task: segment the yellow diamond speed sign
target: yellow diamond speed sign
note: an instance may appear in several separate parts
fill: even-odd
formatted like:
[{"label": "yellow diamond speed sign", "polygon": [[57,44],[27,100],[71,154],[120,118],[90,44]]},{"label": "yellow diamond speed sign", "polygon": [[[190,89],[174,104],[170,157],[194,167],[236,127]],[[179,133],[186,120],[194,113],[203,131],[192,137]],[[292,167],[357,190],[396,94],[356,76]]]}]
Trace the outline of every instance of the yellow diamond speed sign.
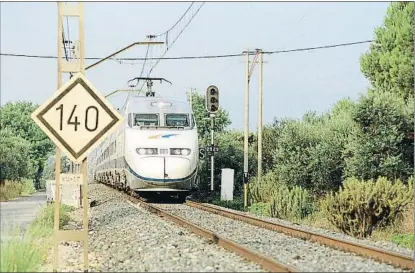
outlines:
[{"label": "yellow diamond speed sign", "polygon": [[64,85],[48,100],[32,113],[31,117],[36,123],[61,150],[75,163],[81,163],[92,149],[93,149],[109,134],[114,130],[123,122],[123,118],[87,79],[80,72]]}]

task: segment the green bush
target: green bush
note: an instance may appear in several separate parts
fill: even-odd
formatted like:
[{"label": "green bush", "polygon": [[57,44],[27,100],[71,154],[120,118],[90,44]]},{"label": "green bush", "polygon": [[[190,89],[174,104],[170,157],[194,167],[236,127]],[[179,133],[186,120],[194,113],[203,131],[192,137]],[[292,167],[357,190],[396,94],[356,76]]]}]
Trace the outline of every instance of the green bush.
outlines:
[{"label": "green bush", "polygon": [[30,154],[30,143],[24,139],[20,136],[15,134],[11,129],[7,129],[2,128],[0,131],[0,183],[6,180],[10,180],[15,181],[24,178],[30,177],[33,170],[31,163],[28,159]]},{"label": "green bush", "polygon": [[26,179],[22,181],[15,181],[13,182],[9,181],[5,181],[2,186],[1,184],[0,187],[0,201],[2,202],[10,200],[18,197],[27,195],[31,194],[35,191],[33,183],[30,179]]},{"label": "green bush", "polygon": [[[34,221],[33,221],[28,229],[38,237],[42,237],[51,235],[53,231],[54,223],[54,204],[50,204],[42,210]],[[70,219],[69,212],[73,211],[73,207],[61,204],[59,207],[59,227],[60,229],[68,223]]]},{"label": "green bush", "polygon": [[213,201],[212,199],[212,204],[223,207],[235,210],[243,211],[244,209],[244,204],[242,199],[235,199],[231,201],[215,199]]},{"label": "green bush", "polygon": [[314,208],[314,199],[312,195],[307,190],[297,186],[291,189],[286,186],[280,185],[275,191],[270,202],[269,211],[270,216],[279,218],[284,219],[292,220],[305,218],[313,212]]},{"label": "green bush", "polygon": [[362,96],[356,106],[352,114],[354,120],[358,126],[358,130],[349,140],[345,147],[344,154],[346,165],[344,169],[344,178],[355,177],[366,180],[371,179],[376,179],[381,176],[392,180],[398,178],[405,180],[413,174],[414,166],[414,159],[413,155],[414,147],[414,141],[409,138],[409,133],[414,131],[414,104],[413,99],[408,102],[392,93],[378,93],[371,91],[366,96]]},{"label": "green bush", "polygon": [[351,178],[346,180],[342,189],[336,194],[331,193],[327,195],[323,203],[323,208],[326,212],[326,215],[331,223],[342,231],[350,235],[358,237],[366,237],[371,234],[375,227],[384,227],[396,220],[397,216],[401,214],[406,206],[413,201],[413,177],[409,182],[409,187],[405,186],[399,179],[393,183],[385,178],[381,177],[375,182],[372,180],[367,181]]},{"label": "green bush", "polygon": [[270,216],[270,207],[269,203],[265,203],[261,202],[259,203],[255,203],[248,207],[248,210],[252,213],[259,216]]},{"label": "green bush", "polygon": [[249,186],[250,203],[265,203],[270,202],[275,190],[277,189],[279,184],[278,181],[277,176],[275,172],[268,172],[264,176],[263,175],[260,183],[257,182],[257,177],[252,177],[254,178],[250,179]]},{"label": "green bush", "polygon": [[414,249],[414,234],[400,234],[402,235],[397,235],[393,236],[392,241],[394,243],[400,246],[412,249]]},{"label": "green bush", "polygon": [[320,115],[312,112],[305,114],[302,120],[288,120],[284,122],[279,130],[278,139],[273,140],[277,143],[274,153],[275,170],[278,176],[278,181],[288,185],[298,186],[308,190],[317,195],[320,195],[331,190],[336,190],[341,186],[342,178],[342,174],[345,164],[343,156],[343,151],[349,137],[356,129],[356,125],[351,116],[351,113],[355,107],[354,103],[351,100],[345,99],[336,103],[331,111]]}]

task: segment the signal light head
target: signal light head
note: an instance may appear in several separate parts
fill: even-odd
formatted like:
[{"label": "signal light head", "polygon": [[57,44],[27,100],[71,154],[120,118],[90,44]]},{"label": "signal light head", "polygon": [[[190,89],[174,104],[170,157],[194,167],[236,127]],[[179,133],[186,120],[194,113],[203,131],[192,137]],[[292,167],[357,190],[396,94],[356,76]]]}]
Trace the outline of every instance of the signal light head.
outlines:
[{"label": "signal light head", "polygon": [[206,101],[205,99],[206,106],[206,110],[211,113],[217,112],[219,108],[219,91],[217,87],[213,85],[210,85],[206,90]]}]

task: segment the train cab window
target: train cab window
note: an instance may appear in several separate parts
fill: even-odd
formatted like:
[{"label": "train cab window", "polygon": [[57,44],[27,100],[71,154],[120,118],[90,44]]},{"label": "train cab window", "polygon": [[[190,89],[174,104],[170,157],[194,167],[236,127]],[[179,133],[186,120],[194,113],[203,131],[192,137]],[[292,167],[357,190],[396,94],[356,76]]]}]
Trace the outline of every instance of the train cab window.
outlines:
[{"label": "train cab window", "polygon": [[187,114],[166,114],[166,118],[165,123],[166,121],[166,126],[177,126],[188,127],[190,126],[189,122],[189,118]]},{"label": "train cab window", "polygon": [[158,114],[134,114],[134,126],[159,126],[159,121]]}]

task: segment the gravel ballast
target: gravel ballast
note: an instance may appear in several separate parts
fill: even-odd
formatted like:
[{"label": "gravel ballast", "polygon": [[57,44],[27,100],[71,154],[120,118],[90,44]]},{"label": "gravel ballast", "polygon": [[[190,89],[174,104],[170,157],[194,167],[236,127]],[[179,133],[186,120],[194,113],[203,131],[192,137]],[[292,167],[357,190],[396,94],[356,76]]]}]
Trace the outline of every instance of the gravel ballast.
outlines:
[{"label": "gravel ballast", "polygon": [[[234,253],[228,251],[189,231],[142,208],[132,207],[120,193],[101,184],[89,184],[89,196],[91,200],[97,200],[97,205],[91,208],[89,214],[90,229],[89,244],[89,255],[90,271],[145,272],[143,271],[163,272],[264,272],[260,266],[246,260]],[[82,243],[71,243],[60,246],[60,268],[66,272],[82,270]],[[81,216],[82,211],[77,213],[77,221],[78,229],[82,228]]]},{"label": "gravel ballast", "polygon": [[337,250],[312,242],[288,236],[278,232],[272,231],[211,213],[195,208],[180,204],[154,204],[157,206],[198,225],[213,231],[219,235],[225,237],[252,249],[269,256],[280,262],[290,266],[296,267],[299,271],[306,272],[314,271],[323,272],[405,272],[404,270],[350,253]]},{"label": "gravel ballast", "polygon": [[281,224],[292,227],[297,227],[306,230],[311,231],[316,233],[333,237],[344,240],[351,241],[361,244],[363,244],[377,248],[381,248],[390,251],[413,257],[415,253],[410,249],[402,247],[396,245],[391,242],[370,240],[371,239],[358,239],[348,235],[326,229],[309,226],[292,223],[292,222],[276,218],[271,217],[259,216],[253,214],[249,212],[237,211],[230,209],[210,204],[209,203],[212,207],[216,207],[225,210],[259,218],[264,220],[278,224]]}]

